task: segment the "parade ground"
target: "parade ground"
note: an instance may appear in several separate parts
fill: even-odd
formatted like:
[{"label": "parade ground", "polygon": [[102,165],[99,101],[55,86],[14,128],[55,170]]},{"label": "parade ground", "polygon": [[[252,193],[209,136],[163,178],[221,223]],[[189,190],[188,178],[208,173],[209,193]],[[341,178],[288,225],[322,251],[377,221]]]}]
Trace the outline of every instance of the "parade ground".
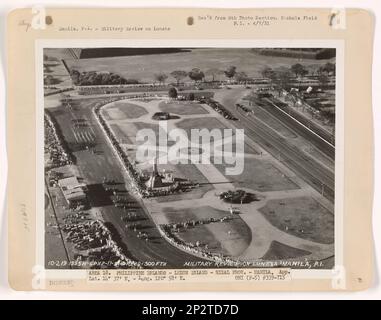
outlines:
[{"label": "parade ground", "polygon": [[[245,141],[244,170],[239,176],[229,176],[225,174],[225,166],[221,164],[164,164],[159,166],[160,170],[173,173],[177,177],[188,179],[198,183],[200,187],[188,192],[144,200],[144,204],[157,225],[212,218],[221,218],[229,214],[230,204],[222,201],[217,195],[224,191],[240,189],[259,195],[259,201],[239,205],[240,214],[235,216],[229,222],[205,224],[182,231],[178,235],[185,243],[193,242],[198,239],[211,250],[224,253],[241,260],[252,260],[259,259],[266,255],[271,257],[274,244],[295,248],[293,258],[297,258],[301,255],[318,260],[329,257],[333,249],[333,207],[328,201],[294,174],[279,161],[264,150],[249,137]],[[239,122],[230,122],[207,106],[194,102],[170,101],[166,99],[157,98],[149,101],[138,99],[117,101],[105,106],[102,110],[104,116],[130,158],[135,159],[138,143],[134,140],[138,131],[142,128],[152,128],[157,134],[163,123],[152,119],[153,114],[160,111],[171,112],[176,118],[165,122],[168,131],[177,127],[186,131],[194,128],[219,129],[240,127]],[[149,171],[152,166],[153,158],[146,162],[137,164],[139,169]],[[316,237],[312,227],[317,223],[322,223],[322,237]],[[302,214],[291,217],[283,211],[292,212],[303,211],[301,204],[308,210],[308,214]],[[230,140],[219,141],[221,147]],[[226,94],[230,94],[230,90],[225,90]],[[278,259],[285,258],[279,255]],[[154,141],[151,146],[156,146]]]}]

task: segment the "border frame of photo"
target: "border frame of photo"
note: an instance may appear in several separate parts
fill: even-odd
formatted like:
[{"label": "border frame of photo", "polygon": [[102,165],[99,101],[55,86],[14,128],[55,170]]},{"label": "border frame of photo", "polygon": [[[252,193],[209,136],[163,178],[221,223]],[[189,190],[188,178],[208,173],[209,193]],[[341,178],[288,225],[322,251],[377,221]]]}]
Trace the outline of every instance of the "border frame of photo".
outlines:
[{"label": "border frame of photo", "polygon": [[[9,281],[16,290],[119,290],[209,290],[340,290],[360,290],[369,287],[372,277],[372,238],[371,227],[373,156],[371,101],[371,73],[373,18],[367,11],[358,9],[345,10],[345,28],[333,28],[328,18],[332,12],[328,9],[218,9],[122,9],[81,9],[74,18],[72,9],[48,9],[47,13],[54,22],[43,29],[27,28],[23,22],[33,20],[34,14],[31,9],[17,9],[8,16],[8,135],[9,182],[8,191],[9,243]],[[226,44],[226,39],[238,42],[260,41],[264,47],[273,41],[296,44],[298,40],[335,42],[345,46],[340,59],[343,63],[343,80],[336,89],[337,96],[342,95],[343,112],[337,122],[342,124],[342,132],[336,129],[337,141],[342,139],[342,156],[336,159],[336,190],[343,193],[342,201],[335,202],[343,213],[341,222],[335,226],[335,244],[342,244],[342,258],[328,277],[317,277],[310,273],[299,277],[294,275],[287,281],[250,282],[198,280],[174,283],[92,283],[88,281],[88,273],[82,271],[76,274],[66,272],[50,279],[35,257],[44,252],[40,236],[42,231],[38,216],[41,201],[36,176],[41,175],[41,162],[37,151],[42,149],[38,131],[41,126],[41,70],[34,68],[36,60],[41,62],[41,42],[74,43],[72,47],[81,47],[85,41],[100,42],[110,37],[124,42],[128,39],[139,47],[139,42],[159,46],[166,42],[194,44],[209,43],[211,38]],[[305,21],[302,28],[296,23],[288,25],[289,29],[282,28],[282,23],[269,26],[264,35],[260,30],[237,29],[227,21],[213,21],[206,23],[198,20],[191,26],[184,23],[189,17],[233,15],[267,15],[294,16],[296,11],[299,16],[313,15],[317,17],[316,25]],[[167,34],[159,36],[152,30],[142,34],[124,34],[82,31],[59,32],[59,26],[80,25],[91,25],[101,29],[106,20],[120,25],[127,15],[130,24],[137,24],[141,20],[162,24],[170,16],[170,30]],[[24,163],[25,154],[34,155],[28,163]],[[343,241],[336,241],[336,234],[341,234]],[[192,36],[188,33],[192,27]],[[361,110],[356,106],[363,105]]]}]

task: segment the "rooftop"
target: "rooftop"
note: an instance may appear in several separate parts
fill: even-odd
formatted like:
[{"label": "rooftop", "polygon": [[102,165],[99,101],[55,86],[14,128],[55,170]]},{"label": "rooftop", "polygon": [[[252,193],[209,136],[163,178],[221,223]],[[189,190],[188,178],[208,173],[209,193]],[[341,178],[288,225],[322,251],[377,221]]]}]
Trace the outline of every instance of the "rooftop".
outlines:
[{"label": "rooftop", "polygon": [[86,193],[85,195],[84,189],[86,185],[78,181],[77,177],[74,176],[58,180],[58,185],[59,185],[63,193],[65,198],[68,202],[78,200],[82,200],[86,198]]}]

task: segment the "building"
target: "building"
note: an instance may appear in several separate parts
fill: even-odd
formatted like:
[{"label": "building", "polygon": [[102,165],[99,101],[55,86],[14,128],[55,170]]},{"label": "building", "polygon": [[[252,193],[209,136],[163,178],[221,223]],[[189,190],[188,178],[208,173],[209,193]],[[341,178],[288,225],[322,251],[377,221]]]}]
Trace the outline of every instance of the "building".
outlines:
[{"label": "building", "polygon": [[65,199],[69,206],[74,206],[82,204],[86,201],[87,197],[86,196],[86,184],[80,183],[77,178],[78,177],[73,176],[71,177],[70,177],[58,180],[58,184],[65,198]]}]

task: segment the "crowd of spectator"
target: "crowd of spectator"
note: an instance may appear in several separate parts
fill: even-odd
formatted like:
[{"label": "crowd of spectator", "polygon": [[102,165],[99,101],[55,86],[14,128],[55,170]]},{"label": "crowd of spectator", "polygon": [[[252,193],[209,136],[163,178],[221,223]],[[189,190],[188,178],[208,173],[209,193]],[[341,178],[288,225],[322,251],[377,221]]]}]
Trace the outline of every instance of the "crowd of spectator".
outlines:
[{"label": "crowd of spectator", "polygon": [[[101,220],[93,220],[84,223],[72,224],[72,223],[63,225],[62,230],[67,234],[66,239],[74,244],[74,248],[79,251],[86,251],[89,260],[94,260],[98,263],[103,261],[108,262],[112,262],[113,267],[128,266],[139,267],[138,263],[132,260],[125,255],[122,248],[115,241],[112,234]],[[85,256],[82,254],[81,258]]]},{"label": "crowd of spectator", "polygon": [[74,90],[74,87],[59,88],[54,86],[44,86],[44,96],[48,96],[65,92]]},{"label": "crowd of spectator", "polygon": [[220,218],[213,217],[205,219],[195,220],[188,220],[183,222],[171,223],[165,225],[170,228],[171,232],[178,232],[182,230],[185,230],[190,227],[195,227],[195,226],[207,224],[221,222],[225,222],[230,220],[233,218],[230,216],[224,216]]},{"label": "crowd of spectator", "polygon": [[179,239],[172,233],[171,228],[167,225],[159,225],[159,229],[162,235],[172,244],[182,250],[210,261],[214,261],[215,263],[229,265],[235,265],[237,262],[232,258],[221,253],[214,253],[209,250],[207,245],[203,245],[198,241],[195,243],[187,243]]},{"label": "crowd of spectator", "polygon": [[65,146],[63,138],[62,139],[61,134],[56,128],[56,126],[53,121],[49,114],[45,111],[44,118],[44,130],[45,136],[44,140],[45,146],[45,152],[49,157],[48,161],[45,166],[46,169],[49,169],[58,167],[63,166],[68,164],[72,164],[72,160],[69,152]]},{"label": "crowd of spectator", "polygon": [[[104,118],[101,112],[101,109],[104,104],[102,103],[98,103],[93,110],[94,113],[106,135],[109,140],[122,163],[135,188],[139,194],[143,197],[148,196],[147,189],[138,172],[129,160],[128,157],[120,145],[113,132]],[[107,102],[111,102],[110,100]]]},{"label": "crowd of spectator", "polygon": [[246,113],[247,115],[251,115],[249,114],[254,112],[253,111],[245,106],[241,104],[237,103],[235,105],[236,109],[239,109]]}]

